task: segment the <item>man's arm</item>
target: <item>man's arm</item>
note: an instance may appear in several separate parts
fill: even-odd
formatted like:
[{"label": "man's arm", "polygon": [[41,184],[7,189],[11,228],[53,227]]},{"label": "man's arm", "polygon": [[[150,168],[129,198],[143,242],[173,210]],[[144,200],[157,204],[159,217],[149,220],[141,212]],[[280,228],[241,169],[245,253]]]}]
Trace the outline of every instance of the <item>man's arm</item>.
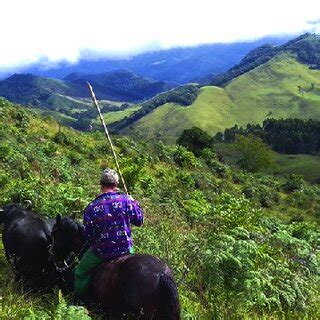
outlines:
[{"label": "man's arm", "polygon": [[144,216],[143,212],[137,200],[129,199],[128,202],[128,213],[130,218],[130,222],[134,225],[139,227],[143,224],[143,220]]},{"label": "man's arm", "polygon": [[83,220],[84,226],[84,236],[86,240],[90,242],[91,241],[94,239],[95,229],[93,224],[92,215],[92,210],[90,205],[85,209],[84,214]]}]

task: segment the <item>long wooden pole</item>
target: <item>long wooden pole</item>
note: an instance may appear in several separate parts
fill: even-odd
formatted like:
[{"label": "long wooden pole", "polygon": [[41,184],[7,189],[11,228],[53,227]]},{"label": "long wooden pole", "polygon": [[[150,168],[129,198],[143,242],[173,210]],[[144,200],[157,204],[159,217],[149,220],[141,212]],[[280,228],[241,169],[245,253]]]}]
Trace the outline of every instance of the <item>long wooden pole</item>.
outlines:
[{"label": "long wooden pole", "polygon": [[116,165],[118,171],[124,188],[126,194],[128,195],[128,191],[118,162],[114,147],[111,140],[108,130],[103,117],[99,106],[94,92],[93,93],[93,89],[90,83],[88,82],[87,81],[87,85],[91,95],[93,103],[97,109],[101,122],[105,132],[105,134],[110,145],[113,155]]}]

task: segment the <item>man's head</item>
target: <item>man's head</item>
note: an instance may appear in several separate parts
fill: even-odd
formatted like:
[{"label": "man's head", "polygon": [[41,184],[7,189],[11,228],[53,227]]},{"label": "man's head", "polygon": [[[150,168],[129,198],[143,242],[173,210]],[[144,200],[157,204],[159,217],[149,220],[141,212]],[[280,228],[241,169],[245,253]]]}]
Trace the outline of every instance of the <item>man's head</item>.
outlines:
[{"label": "man's head", "polygon": [[113,189],[111,190],[117,189],[119,181],[119,177],[116,171],[109,168],[106,168],[102,173],[100,179],[100,183],[102,191],[103,190],[108,189]]}]

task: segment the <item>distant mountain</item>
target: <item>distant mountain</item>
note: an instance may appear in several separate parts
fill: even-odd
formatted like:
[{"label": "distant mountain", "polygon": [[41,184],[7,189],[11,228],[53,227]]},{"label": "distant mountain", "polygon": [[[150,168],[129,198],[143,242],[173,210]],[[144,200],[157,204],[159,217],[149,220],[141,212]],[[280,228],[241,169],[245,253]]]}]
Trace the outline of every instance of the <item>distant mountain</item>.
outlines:
[{"label": "distant mountain", "polygon": [[[15,74],[4,80],[0,81],[0,95],[13,102],[36,107],[45,107],[53,110],[61,107],[62,101],[68,99],[68,106],[73,107],[70,98],[89,98],[89,95],[86,82],[90,80],[99,99],[119,101],[138,101],[147,99],[159,93],[170,89],[176,86],[174,83],[166,83],[162,81],[155,81],[147,79],[126,71],[117,71],[114,72],[96,75],[75,74],[71,74],[63,80],[42,77],[30,74]],[[74,100],[73,105],[83,102]]]},{"label": "distant mountain", "polygon": [[211,74],[196,80],[199,83],[203,85],[208,84],[222,86],[234,78],[251,70],[268,61],[280,52],[291,52],[296,54],[299,61],[306,64],[315,69],[320,69],[320,36],[315,34],[306,33],[282,45],[278,46],[264,45],[257,48],[248,53],[241,61],[240,63],[234,66],[226,72],[219,75]]},{"label": "distant mountain", "polygon": [[81,97],[87,94],[84,87],[74,84],[55,79],[44,78],[30,74],[15,74],[4,80],[0,81],[0,95],[13,102],[31,106],[40,106],[53,95],[64,95]]},{"label": "distant mountain", "polygon": [[115,96],[121,97],[121,100],[130,101],[147,99],[161,92],[169,90],[177,86],[177,84],[160,81],[156,81],[141,77],[131,72],[123,70],[118,70],[116,71],[107,73],[97,74],[72,73],[65,77],[64,80],[75,84],[82,85],[88,81],[89,81],[101,90],[105,90]]},{"label": "distant mountain", "polygon": [[201,87],[198,94],[188,105],[167,100],[153,108],[146,108],[154,99],[143,103],[142,108],[116,124],[116,128],[122,133],[137,136],[142,135],[150,139],[162,140],[170,143],[175,142],[183,130],[195,126],[199,127],[212,135],[236,124],[241,126],[251,123],[262,123],[267,117],[278,118],[287,118],[292,117],[304,119],[320,120],[320,70],[316,70],[319,66],[320,46],[320,36],[307,34],[287,43],[279,48],[275,48],[267,46],[254,50],[241,62],[243,69],[250,69],[237,76],[235,71],[241,72],[239,65],[234,68],[234,78],[226,78],[222,83],[224,87],[208,86]]},{"label": "distant mountain", "polygon": [[65,77],[70,73],[79,72],[86,74],[98,74],[118,70],[127,70],[145,77],[149,77],[153,79],[179,83],[186,83],[209,74],[219,74],[224,72],[236,64],[249,52],[257,47],[267,43],[271,45],[279,45],[289,40],[292,37],[284,37],[280,38],[264,38],[250,42],[223,44],[209,44],[192,47],[187,47],[156,51],[136,55],[123,59],[110,59],[106,58],[84,59],[75,64],[61,63],[55,68],[48,69],[39,64],[20,70],[20,72],[36,74],[41,76],[61,79]]}]

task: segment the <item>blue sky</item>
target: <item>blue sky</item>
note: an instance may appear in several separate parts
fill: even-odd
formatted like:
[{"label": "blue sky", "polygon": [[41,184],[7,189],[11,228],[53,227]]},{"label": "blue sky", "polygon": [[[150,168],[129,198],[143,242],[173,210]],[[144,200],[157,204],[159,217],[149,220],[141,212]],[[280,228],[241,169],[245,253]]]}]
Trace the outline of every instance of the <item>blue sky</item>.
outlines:
[{"label": "blue sky", "polygon": [[226,0],[221,1],[209,0],[185,1],[175,0],[92,0],[88,1],[76,0],[57,0],[53,1],[41,0],[12,0],[2,1],[0,25],[2,46],[0,52],[0,70],[9,69],[41,61],[51,64],[64,60],[75,62],[80,58],[83,52],[89,51],[102,56],[123,56],[155,49],[194,45],[204,43],[231,42],[256,39],[269,35],[299,34],[307,31],[320,33],[320,0],[305,0],[300,2],[284,0],[255,1],[249,0],[236,1]]}]

